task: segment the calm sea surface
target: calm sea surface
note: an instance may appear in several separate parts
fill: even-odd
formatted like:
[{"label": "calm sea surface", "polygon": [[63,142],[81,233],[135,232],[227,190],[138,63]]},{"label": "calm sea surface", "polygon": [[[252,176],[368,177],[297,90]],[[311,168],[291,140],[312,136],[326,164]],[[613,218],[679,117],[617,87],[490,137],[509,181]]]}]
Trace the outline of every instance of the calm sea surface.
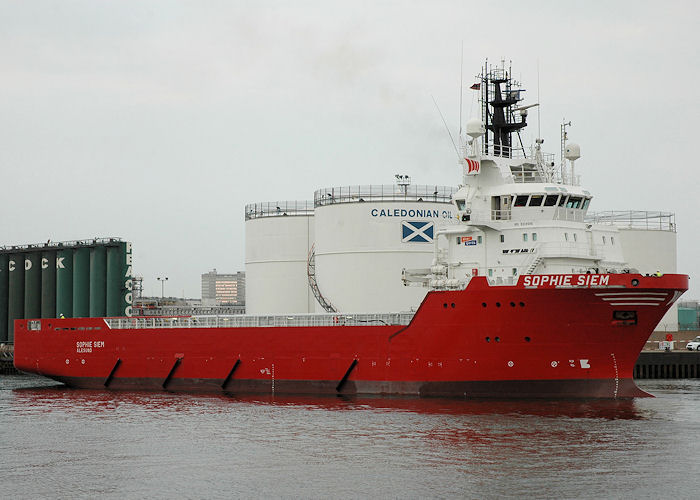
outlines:
[{"label": "calm sea surface", "polygon": [[4,498],[112,498],[349,497],[408,498],[433,497],[492,498],[505,497],[569,498],[698,498],[700,492],[700,381],[640,382],[640,386],[658,397],[625,401],[468,401],[435,399],[238,397],[69,390],[44,379],[25,376],[0,376],[0,495]]}]

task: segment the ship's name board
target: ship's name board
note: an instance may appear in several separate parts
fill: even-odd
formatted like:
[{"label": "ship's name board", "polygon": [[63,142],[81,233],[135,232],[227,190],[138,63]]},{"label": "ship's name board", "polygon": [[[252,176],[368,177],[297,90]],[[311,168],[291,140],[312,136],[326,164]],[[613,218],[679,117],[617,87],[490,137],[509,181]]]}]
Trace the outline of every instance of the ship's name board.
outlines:
[{"label": "ship's name board", "polygon": [[527,276],[523,277],[523,286],[530,287],[548,288],[562,286],[575,286],[580,287],[603,286],[608,285],[609,279],[609,275],[590,274],[584,275],[543,275]]},{"label": "ship's name board", "polygon": [[89,341],[76,341],[76,353],[92,353],[93,349],[97,349],[104,348],[106,342],[102,341]]},{"label": "ship's name board", "polygon": [[398,208],[390,209],[384,209],[374,208],[370,210],[371,217],[412,217],[435,218],[442,218],[449,219],[453,218],[452,212],[448,210],[422,209],[402,209]]}]

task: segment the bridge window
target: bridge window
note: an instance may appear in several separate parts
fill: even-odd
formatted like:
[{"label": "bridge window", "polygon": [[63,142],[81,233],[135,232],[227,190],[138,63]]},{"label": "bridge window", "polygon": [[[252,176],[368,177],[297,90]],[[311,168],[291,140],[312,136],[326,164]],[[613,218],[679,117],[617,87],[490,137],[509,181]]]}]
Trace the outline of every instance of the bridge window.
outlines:
[{"label": "bridge window", "polygon": [[536,206],[538,207],[542,205],[542,202],[544,198],[544,195],[532,195],[529,202],[529,206]]},{"label": "bridge window", "polygon": [[565,207],[568,200],[568,196],[562,195],[559,201],[558,207]]},{"label": "bridge window", "polygon": [[573,197],[569,197],[569,201],[568,199],[566,206],[568,208],[572,208],[577,209],[575,208],[580,208],[582,202],[582,198],[580,197],[575,197],[571,196]]},{"label": "bridge window", "polygon": [[455,200],[458,211],[463,211],[465,208],[465,199],[457,199]]},{"label": "bridge window", "polygon": [[517,195],[514,204],[515,207],[523,207],[527,205],[528,197],[530,196],[526,195]]},{"label": "bridge window", "polygon": [[591,198],[585,198],[582,208],[585,209],[583,210],[587,209],[591,200]]},{"label": "bridge window", "polygon": [[545,199],[544,206],[555,206],[559,197],[559,195],[547,195]]}]

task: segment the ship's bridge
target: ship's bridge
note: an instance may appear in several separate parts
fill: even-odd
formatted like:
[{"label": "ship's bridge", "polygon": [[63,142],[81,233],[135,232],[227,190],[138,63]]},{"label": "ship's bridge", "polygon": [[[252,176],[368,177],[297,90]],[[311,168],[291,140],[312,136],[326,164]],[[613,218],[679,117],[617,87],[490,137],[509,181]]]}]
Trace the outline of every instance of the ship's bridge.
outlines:
[{"label": "ship's bridge", "polygon": [[483,195],[472,198],[471,203],[471,209],[468,208],[466,192],[461,191],[455,194],[454,201],[458,211],[459,220],[476,224],[494,221],[521,220],[569,220],[582,222],[589,207],[592,196],[589,191],[576,186],[568,186],[545,184],[511,184],[489,188]]}]

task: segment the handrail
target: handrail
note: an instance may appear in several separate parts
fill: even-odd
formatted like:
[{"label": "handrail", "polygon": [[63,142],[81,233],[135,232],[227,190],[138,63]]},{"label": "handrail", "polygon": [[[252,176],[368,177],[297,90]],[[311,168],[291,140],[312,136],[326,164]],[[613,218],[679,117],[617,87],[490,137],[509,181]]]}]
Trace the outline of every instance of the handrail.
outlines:
[{"label": "handrail", "polygon": [[383,201],[401,201],[450,203],[453,195],[459,189],[449,186],[427,185],[410,185],[406,186],[390,185],[356,185],[325,188],[318,190],[314,193],[314,203],[315,207],[340,203],[355,203]]},{"label": "handrail", "polygon": [[327,299],[323,295],[320,290],[316,277],[315,267],[315,242],[309,252],[307,262],[307,276],[309,285],[317,301],[327,313],[337,313],[338,311],[336,307]]},{"label": "handrail", "polygon": [[585,222],[597,224],[607,224],[617,226],[615,227],[654,230],[659,230],[676,232],[675,213],[658,211],[640,211],[630,210],[628,211],[612,211],[590,212],[585,216]]},{"label": "handrail", "polygon": [[314,214],[314,202],[306,199],[301,201],[277,201],[253,203],[245,205],[245,220],[266,217],[289,216],[306,216]]},{"label": "handrail", "polygon": [[51,242],[50,240],[45,243],[13,245],[0,246],[0,253],[6,253],[9,251],[20,251],[37,249],[38,250],[59,250],[65,247],[81,247],[79,246],[89,247],[99,245],[106,245],[124,243],[123,239],[116,237],[104,237],[85,240],[79,240],[56,242]]}]

